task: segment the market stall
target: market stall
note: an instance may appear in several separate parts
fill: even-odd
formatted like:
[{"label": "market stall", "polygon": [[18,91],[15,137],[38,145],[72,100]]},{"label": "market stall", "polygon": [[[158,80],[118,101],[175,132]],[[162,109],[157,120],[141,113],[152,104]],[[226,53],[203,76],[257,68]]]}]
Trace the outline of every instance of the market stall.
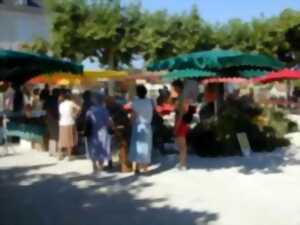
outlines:
[{"label": "market stall", "polygon": [[75,74],[82,74],[83,66],[66,61],[56,59],[46,56],[21,52],[5,50],[0,50],[0,81],[4,83],[10,83],[4,87],[2,91],[7,98],[2,101],[4,105],[0,113],[1,121],[3,121],[3,132],[5,141],[10,136],[14,136],[33,142],[44,142],[47,132],[47,127],[45,121],[45,112],[41,109],[37,110],[32,108],[25,103],[24,108],[20,107],[6,107],[5,104],[7,100],[11,101],[11,105],[16,105],[15,99],[19,98],[23,98],[20,86],[27,82],[29,80],[41,74],[51,74],[57,72],[67,72]]},{"label": "market stall", "polygon": [[[166,59],[153,61],[147,68],[150,71],[167,71],[163,77],[166,80],[185,80],[194,80],[207,86],[206,91],[202,100],[210,99],[206,102],[203,102],[199,113],[201,122],[197,124],[190,132],[189,141],[199,155],[204,156],[236,155],[242,154],[237,137],[240,132],[245,133],[256,151],[272,150],[279,146],[283,146],[289,142],[284,138],[284,133],[289,130],[284,124],[290,123],[284,119],[275,121],[279,124],[274,124],[271,119],[266,123],[256,122],[263,118],[267,117],[270,113],[254,101],[251,94],[240,97],[239,94],[234,94],[225,99],[225,89],[224,84],[230,83],[241,84],[249,82],[253,78],[262,76],[267,73],[273,71],[277,71],[283,68],[284,64],[275,58],[256,53],[248,53],[232,50],[223,50],[217,49],[213,50],[180,55]],[[203,117],[205,109],[209,109],[209,116]],[[272,112],[271,114],[278,115],[278,112]],[[284,127],[285,130],[276,129]]]}]

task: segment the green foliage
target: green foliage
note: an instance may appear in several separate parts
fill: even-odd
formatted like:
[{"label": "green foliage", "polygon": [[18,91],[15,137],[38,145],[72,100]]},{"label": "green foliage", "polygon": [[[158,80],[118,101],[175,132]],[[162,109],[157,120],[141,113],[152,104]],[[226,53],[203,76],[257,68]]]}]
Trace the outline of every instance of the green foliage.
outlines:
[{"label": "green foliage", "polygon": [[138,42],[136,39],[144,25],[140,19],[141,15],[140,5],[131,5],[121,8],[118,1],[94,1],[94,3],[89,6],[89,13],[90,15],[85,25],[80,28],[82,35],[85,40],[89,40],[92,52],[91,56],[96,56],[103,65],[107,65],[111,68],[118,68],[123,64],[130,65],[131,62],[135,54],[138,54],[139,47]]},{"label": "green foliage", "polygon": [[[300,32],[296,25],[300,23],[300,11],[286,9],[279,16],[268,18],[261,17],[245,23],[239,19],[233,19],[224,24],[210,24],[203,20],[195,6],[188,12],[172,15],[163,10],[152,12],[142,10],[139,3],[123,4],[118,0],[45,0],[50,14],[52,23],[50,49],[53,54],[60,57],[66,57],[78,62],[87,57],[97,57],[103,66],[114,68],[120,68],[131,65],[132,60],[137,56],[143,56],[146,61],[174,56],[179,54],[216,48],[233,49],[244,51],[254,51],[282,58],[289,52],[294,52],[296,56],[296,61],[300,59],[299,48],[299,40]],[[32,51],[45,53],[43,47],[31,47]]]},{"label": "green foliage", "polygon": [[43,55],[47,55],[51,50],[51,48],[50,43],[49,43],[45,40],[40,38],[36,38],[32,43],[23,43],[20,47],[20,49],[24,51],[37,53]]},{"label": "green foliage", "polygon": [[60,57],[65,57],[69,58],[74,61],[79,61],[89,54],[87,50],[87,43],[84,39],[80,30],[81,27],[84,26],[89,14],[88,13],[86,1],[82,0],[47,0],[47,5],[50,12],[52,24],[51,30],[52,30],[51,34],[52,50],[54,54]]},{"label": "green foliage", "polygon": [[285,139],[284,135],[289,132],[292,132],[298,129],[296,124],[285,118],[283,113],[271,110],[268,114],[271,117],[266,117],[270,122],[261,122],[257,121],[257,118],[264,117],[266,112],[256,104],[244,98],[237,100],[229,100],[225,103],[223,112],[219,115],[217,120],[204,121],[196,126],[191,132],[189,139],[189,141],[199,156],[210,157],[222,156],[241,155],[240,148],[236,135],[238,133],[243,132],[247,134],[251,147],[255,152],[268,151],[272,151],[279,147],[289,145],[289,140]]},{"label": "green foliage", "polygon": [[296,124],[295,122],[288,120],[290,119],[286,118],[285,113],[281,111],[278,111],[272,108],[267,108],[264,110],[264,114],[268,117],[269,120],[268,125],[274,128],[278,136],[283,137],[286,133],[295,132],[298,130],[297,122]]},{"label": "green foliage", "polygon": [[226,49],[228,48],[232,48],[244,51],[254,51],[277,57],[283,54],[294,50],[286,38],[286,32],[292,27],[300,23],[300,12],[288,9],[284,11],[278,16],[270,18],[254,18],[251,22],[245,23],[238,19],[231,20],[226,24],[217,28],[216,32],[218,40],[217,42],[219,46]]}]

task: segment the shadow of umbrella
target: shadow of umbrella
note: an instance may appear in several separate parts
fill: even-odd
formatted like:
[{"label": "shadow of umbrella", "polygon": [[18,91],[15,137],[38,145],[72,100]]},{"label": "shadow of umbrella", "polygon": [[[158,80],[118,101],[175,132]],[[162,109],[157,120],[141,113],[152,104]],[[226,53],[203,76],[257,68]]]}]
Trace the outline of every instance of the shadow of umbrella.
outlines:
[{"label": "shadow of umbrella", "polygon": [[[220,216],[216,213],[204,210],[198,211],[179,209],[168,205],[165,198],[140,198],[138,193],[154,184],[144,181],[138,177],[117,177],[113,175],[99,178],[88,176],[81,176],[75,173],[67,173],[59,175],[32,173],[44,167],[42,165],[38,167],[32,167],[10,168],[0,170],[0,196],[1,204],[0,206],[1,224],[25,225],[29,224],[34,225],[49,225],[53,224],[72,225],[93,225],[97,224],[110,225],[116,225],[125,224],[138,225],[142,224],[155,225],[171,224],[178,225],[186,224],[193,225],[201,225],[209,224],[218,220]],[[5,173],[10,175],[6,178],[2,177]],[[10,182],[6,182],[8,178]]]}]

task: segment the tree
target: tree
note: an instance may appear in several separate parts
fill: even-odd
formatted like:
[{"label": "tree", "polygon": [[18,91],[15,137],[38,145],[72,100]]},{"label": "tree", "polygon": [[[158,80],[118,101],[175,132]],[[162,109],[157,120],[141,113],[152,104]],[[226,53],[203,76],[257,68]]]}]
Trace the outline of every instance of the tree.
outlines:
[{"label": "tree", "polygon": [[131,5],[121,8],[119,1],[94,1],[89,7],[89,16],[85,25],[86,26],[81,27],[80,31],[83,38],[91,44],[91,56],[97,57],[102,64],[107,66],[112,69],[119,68],[123,64],[130,65],[134,55],[139,53],[139,43],[136,38],[143,27],[143,22],[142,24],[140,5]]},{"label": "tree", "polygon": [[49,0],[46,1],[48,8],[50,12],[52,24],[51,29],[51,43],[53,53],[59,57],[68,58],[74,61],[80,61],[89,55],[89,47],[86,42],[83,38],[80,32],[80,28],[84,25],[88,17],[87,3],[83,0]]},{"label": "tree", "polygon": [[139,43],[136,39],[143,26],[141,18],[142,14],[139,4],[131,4],[122,8],[118,0],[92,0],[88,1],[80,0],[69,0],[65,1],[59,0],[48,0],[48,7],[51,11],[52,25],[52,38],[53,50],[61,57],[66,57],[74,60],[79,61],[87,57],[96,57],[102,65],[106,66],[112,69],[116,69],[124,65],[130,65],[134,55],[139,53]]},{"label": "tree", "polygon": [[29,52],[33,52],[38,54],[45,55],[49,54],[51,51],[51,47],[49,42],[41,38],[37,38],[30,43],[25,43],[21,44],[20,49]]},{"label": "tree", "polygon": [[237,19],[233,19],[223,24],[210,24],[203,20],[195,6],[187,13],[169,15],[164,9],[153,12],[143,11],[138,3],[122,6],[119,0],[46,0],[52,21],[50,42],[46,43],[42,40],[37,40],[30,44],[24,44],[25,49],[44,54],[50,51],[54,55],[59,57],[68,58],[74,61],[80,61],[88,57],[96,57],[103,66],[113,69],[123,68],[130,65],[135,56],[141,56],[148,61],[170,57],[180,54],[211,49],[218,47],[224,49],[233,49],[250,52],[259,52],[286,60],[288,53],[296,54],[296,60],[300,59],[298,40],[300,36],[298,30],[292,28],[300,23],[300,12],[288,9],[284,11],[279,15],[269,18],[260,17],[247,22]]},{"label": "tree", "polygon": [[248,23],[244,23],[239,19],[232,19],[226,24],[217,27],[214,35],[215,35],[216,42],[218,47],[224,49],[233,49],[242,50],[240,51],[246,50],[247,46],[248,45],[251,31],[251,29]]},{"label": "tree", "polygon": [[140,32],[141,36],[139,39],[142,47],[142,53],[145,59],[149,61],[156,59],[161,59],[198,50],[208,49],[214,46],[209,40],[211,40],[209,36],[211,31],[199,15],[197,8],[193,7],[190,13],[178,15],[168,15],[166,11],[157,11],[153,13],[146,12],[143,17],[145,25],[144,29]]}]

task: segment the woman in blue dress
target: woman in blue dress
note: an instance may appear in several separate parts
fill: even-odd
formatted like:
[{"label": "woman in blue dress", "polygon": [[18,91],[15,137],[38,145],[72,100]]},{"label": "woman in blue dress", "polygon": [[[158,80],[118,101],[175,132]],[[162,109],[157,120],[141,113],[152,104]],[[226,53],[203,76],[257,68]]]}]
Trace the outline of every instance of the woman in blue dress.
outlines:
[{"label": "woman in blue dress", "polygon": [[146,98],[147,90],[144,85],[140,85],[136,87],[137,97],[132,103],[132,133],[130,145],[129,159],[132,163],[134,173],[139,173],[140,169],[144,169],[144,172],[148,171],[148,167],[151,162],[152,142],[152,131],[151,124],[153,115],[154,105],[153,100]]},{"label": "woman in blue dress", "polygon": [[86,127],[87,147],[88,155],[92,162],[93,168],[94,173],[101,171],[105,162],[109,161],[111,158],[111,143],[110,136],[108,131],[112,124],[108,110],[104,107],[104,96],[100,94],[95,94],[92,98],[93,105],[89,108],[86,114]]}]

